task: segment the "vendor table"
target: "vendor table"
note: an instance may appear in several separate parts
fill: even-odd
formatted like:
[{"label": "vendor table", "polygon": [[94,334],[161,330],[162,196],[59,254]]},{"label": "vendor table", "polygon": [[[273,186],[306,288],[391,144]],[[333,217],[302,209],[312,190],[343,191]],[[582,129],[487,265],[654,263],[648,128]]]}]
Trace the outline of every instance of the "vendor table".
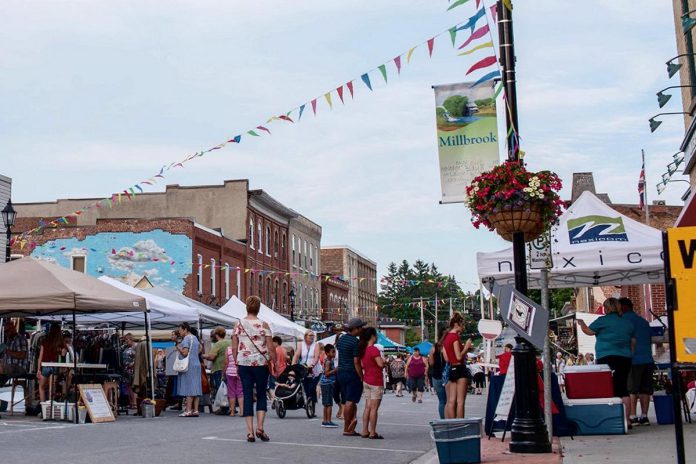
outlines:
[{"label": "vendor table", "polygon": [[[83,369],[93,369],[98,370],[102,369],[106,369],[109,367],[105,364],[99,364],[79,363],[75,364],[71,362],[42,362],[40,367],[59,368],[63,368],[74,369],[76,366],[78,370]],[[55,378],[56,373],[52,372],[49,378],[49,388],[50,404],[51,412],[53,409],[53,389]],[[72,380],[75,382],[75,379]],[[74,400],[77,401],[77,398]]]}]

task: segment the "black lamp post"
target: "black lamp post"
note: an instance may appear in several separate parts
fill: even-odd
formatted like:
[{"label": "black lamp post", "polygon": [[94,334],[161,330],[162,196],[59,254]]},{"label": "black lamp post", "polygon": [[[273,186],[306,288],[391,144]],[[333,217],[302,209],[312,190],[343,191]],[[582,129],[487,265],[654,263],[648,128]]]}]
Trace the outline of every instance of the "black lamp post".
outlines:
[{"label": "black lamp post", "polygon": [[[512,453],[551,453],[551,447],[546,426],[543,421],[539,404],[535,349],[522,337],[516,337],[516,345],[513,350],[515,377],[515,418],[511,426],[511,439],[509,448]],[[518,128],[514,43],[512,11],[502,0],[498,0],[497,5],[498,16],[500,56],[502,71],[502,81],[505,87],[507,104],[506,118],[508,133],[508,161],[517,161],[521,159],[517,134]],[[526,252],[523,232],[515,232],[513,236],[513,247],[515,286],[516,290],[523,294],[527,294],[527,281]]]},{"label": "black lamp post", "polygon": [[17,214],[12,205],[11,198],[1,212],[2,216],[2,220],[4,225],[6,229],[6,249],[5,262],[10,262],[11,252],[10,240],[11,238],[11,228],[14,226]]},{"label": "black lamp post", "polygon": [[291,288],[289,293],[290,311],[290,318],[293,323],[295,320],[294,312],[295,302],[295,293],[294,288]]}]

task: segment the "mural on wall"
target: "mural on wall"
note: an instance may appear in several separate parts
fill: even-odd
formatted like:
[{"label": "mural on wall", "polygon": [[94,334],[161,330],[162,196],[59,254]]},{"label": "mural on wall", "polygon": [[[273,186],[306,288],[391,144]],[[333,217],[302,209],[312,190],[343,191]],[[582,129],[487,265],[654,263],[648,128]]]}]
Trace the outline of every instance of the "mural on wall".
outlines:
[{"label": "mural on wall", "polygon": [[83,241],[76,238],[55,239],[35,248],[30,256],[40,259],[47,260],[68,268],[72,268],[73,257],[85,257],[85,272],[92,276],[99,277],[104,275],[122,280],[133,285],[145,276],[153,285],[168,287],[182,293],[185,279],[191,272],[192,243],[190,238],[182,234],[174,234],[158,229],[145,232],[103,232],[85,237]]}]

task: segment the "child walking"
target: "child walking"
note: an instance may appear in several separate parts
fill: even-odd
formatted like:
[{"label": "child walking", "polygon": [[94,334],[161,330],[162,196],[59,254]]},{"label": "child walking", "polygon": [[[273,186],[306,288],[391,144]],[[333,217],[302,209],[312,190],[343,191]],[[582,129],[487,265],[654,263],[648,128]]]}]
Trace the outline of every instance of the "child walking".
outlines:
[{"label": "child walking", "polygon": [[227,394],[229,402],[230,416],[235,416],[235,408],[238,399],[239,401],[239,416],[243,416],[243,397],[242,384],[238,372],[236,361],[232,352],[232,347],[227,347],[224,368],[227,390]]},{"label": "child walking", "polygon": [[333,345],[327,344],[324,348],[325,358],[323,362],[323,372],[320,381],[321,395],[323,407],[323,420],[321,426],[327,428],[337,428],[338,424],[332,422],[332,409],[334,396],[333,392],[335,385],[337,370],[335,366],[336,349]]}]

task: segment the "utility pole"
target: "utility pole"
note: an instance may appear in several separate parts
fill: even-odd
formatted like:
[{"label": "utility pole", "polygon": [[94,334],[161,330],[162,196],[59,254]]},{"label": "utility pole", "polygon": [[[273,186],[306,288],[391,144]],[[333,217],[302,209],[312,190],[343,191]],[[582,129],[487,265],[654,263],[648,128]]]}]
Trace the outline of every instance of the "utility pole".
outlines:
[{"label": "utility pole", "polygon": [[439,336],[438,317],[438,296],[436,291],[435,296],[435,310],[434,318],[435,320],[434,331],[433,340],[437,340]]},{"label": "utility pole", "polygon": [[[511,427],[510,451],[514,453],[551,453],[551,444],[541,414],[538,398],[539,392],[537,380],[535,350],[523,337],[516,337],[516,345],[513,350],[515,375],[515,418]],[[505,88],[508,161],[513,162],[520,161],[519,150],[519,132],[517,105],[513,24],[511,0],[497,0],[500,56],[503,84]],[[524,233],[516,232],[513,236],[513,249],[515,284],[515,289],[526,296],[528,289]]]},{"label": "utility pole", "polygon": [[453,312],[452,297],[450,297],[449,300],[449,316],[450,320],[451,320],[453,316]]}]

